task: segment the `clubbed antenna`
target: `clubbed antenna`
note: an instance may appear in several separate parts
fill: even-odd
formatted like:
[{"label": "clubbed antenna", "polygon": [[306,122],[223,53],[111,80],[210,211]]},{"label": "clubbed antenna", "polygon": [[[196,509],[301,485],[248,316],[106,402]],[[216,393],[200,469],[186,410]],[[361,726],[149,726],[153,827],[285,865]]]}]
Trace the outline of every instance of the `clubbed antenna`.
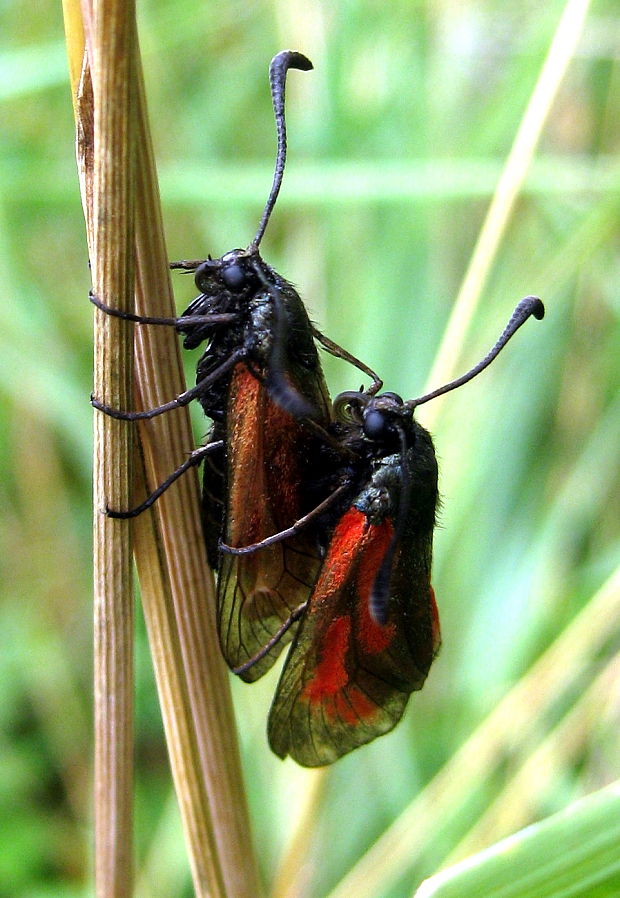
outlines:
[{"label": "clubbed antenna", "polygon": [[282,51],[273,58],[270,65],[269,76],[277,133],[277,152],[274,176],[271,190],[255,236],[249,248],[253,250],[257,249],[263,236],[281,186],[285,166],[287,146],[286,139],[286,128],[284,107],[285,95],[286,74],[290,68],[306,71],[313,69],[313,63],[301,53],[293,51]]},{"label": "clubbed antenna", "polygon": [[[401,445],[401,479],[400,504],[394,532],[374,581],[369,598],[369,608],[372,618],[380,625],[385,625],[389,615],[390,581],[394,557],[405,528],[409,507],[411,489],[406,457],[407,449],[406,437],[404,431],[398,427]],[[416,399],[409,400],[403,403],[403,408],[413,411],[418,406],[459,387],[474,378],[492,362],[520,327],[532,316],[539,320],[544,317],[545,311],[542,301],[536,296],[528,296],[519,302],[503,332],[494,346],[484,358],[466,374]],[[345,397],[349,399],[357,394],[341,394],[340,398]]]},{"label": "clubbed antenna", "polygon": [[540,320],[544,317],[545,311],[542,301],[537,296],[528,296],[519,302],[502,334],[495,345],[483,359],[467,373],[456,379],[416,399],[409,400],[405,403],[406,407],[412,410],[421,405],[437,397],[461,386],[474,378],[492,362],[520,327],[533,315],[536,319]]}]

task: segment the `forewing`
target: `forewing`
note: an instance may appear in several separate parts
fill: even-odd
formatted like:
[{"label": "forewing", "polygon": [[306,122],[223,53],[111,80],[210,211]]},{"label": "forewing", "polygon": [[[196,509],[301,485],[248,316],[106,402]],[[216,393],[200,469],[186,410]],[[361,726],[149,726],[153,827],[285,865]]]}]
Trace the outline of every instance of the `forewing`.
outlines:
[{"label": "forewing", "polygon": [[[241,364],[233,374],[229,395],[228,418],[228,494],[224,542],[239,547],[250,545],[289,527],[307,511],[303,506],[303,477],[307,475],[309,434],[302,425],[272,401],[266,388]],[[274,637],[296,608],[308,599],[319,568],[319,554],[311,531],[306,530],[288,539],[246,555],[222,554],[218,583],[218,627],[222,650],[228,665],[235,669],[251,660]],[[271,667],[285,644],[293,638],[295,630],[293,625],[273,648],[242,675],[246,681],[256,680]]]},{"label": "forewing", "polygon": [[[353,507],[345,513],[335,530],[316,586],[283,670],[269,717],[268,732],[271,749],[282,758],[289,754],[304,767],[330,764],[342,755],[392,729],[402,716],[410,692],[421,688],[440,643],[437,613],[430,582],[430,542],[432,531],[419,536],[424,544],[415,545],[411,533],[399,548],[394,567],[394,584],[387,623],[381,627],[370,618],[369,597],[374,578],[394,532],[391,519],[371,525],[364,514]],[[429,561],[412,567],[410,558],[420,553]]]}]

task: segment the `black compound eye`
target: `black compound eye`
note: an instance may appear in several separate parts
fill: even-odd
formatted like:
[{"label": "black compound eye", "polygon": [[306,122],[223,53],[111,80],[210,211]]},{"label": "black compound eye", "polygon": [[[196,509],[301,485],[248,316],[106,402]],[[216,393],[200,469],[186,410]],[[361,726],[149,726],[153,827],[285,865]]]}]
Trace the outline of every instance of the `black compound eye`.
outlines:
[{"label": "black compound eye", "polygon": [[382,411],[375,409],[370,409],[364,414],[363,421],[363,429],[366,436],[372,440],[379,440],[385,437],[391,430],[389,423],[386,416]]},{"label": "black compound eye", "polygon": [[233,291],[240,291],[248,285],[249,279],[248,273],[243,266],[237,263],[234,263],[222,269],[221,274],[221,278],[227,288]]},{"label": "black compound eye", "polygon": [[387,391],[381,394],[381,398],[388,398],[394,401],[396,405],[403,406],[403,401],[402,397],[398,394],[394,392]]}]

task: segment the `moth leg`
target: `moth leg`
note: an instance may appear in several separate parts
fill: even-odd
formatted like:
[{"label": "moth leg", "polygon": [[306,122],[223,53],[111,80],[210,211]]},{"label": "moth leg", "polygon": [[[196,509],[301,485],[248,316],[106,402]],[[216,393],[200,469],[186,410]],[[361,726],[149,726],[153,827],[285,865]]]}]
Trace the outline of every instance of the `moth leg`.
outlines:
[{"label": "moth leg", "polygon": [[274,647],[293,624],[302,616],[308,605],[308,600],[296,607],[291,614],[278,630],[265,645],[261,648],[259,652],[239,667],[231,668],[232,672],[239,675],[244,673],[268,654],[270,650]]},{"label": "moth leg", "polygon": [[91,403],[93,407],[115,419],[132,421],[137,420],[150,419],[173,409],[183,407],[202,394],[207,387],[232,368],[246,356],[246,350],[242,348],[235,351],[220,365],[193,387],[180,394],[170,401],[152,409],[138,412],[128,412],[108,406],[91,396]]},{"label": "moth leg", "polygon": [[373,383],[366,392],[371,395],[375,395],[383,387],[383,382],[374,370],[358,359],[342,347],[321,333],[319,330],[312,326],[313,337],[332,355],[348,362],[360,370],[372,379]]},{"label": "moth leg", "polygon": [[223,447],[224,441],[220,440],[198,448],[192,451],[187,460],[180,466],[148,496],[146,500],[134,508],[124,511],[112,509],[106,505],[105,513],[108,517],[116,519],[128,519],[133,518],[150,508],[161,495],[179,478],[192,467],[198,466],[207,455]]},{"label": "moth leg", "polygon": [[103,312],[111,316],[135,322],[141,324],[171,326],[177,328],[183,325],[194,324],[221,324],[232,323],[241,317],[235,313],[181,316],[176,318],[164,317],[143,316],[133,313],[126,312],[107,305],[100,300],[93,291],[89,291],[89,301]]},{"label": "moth leg", "polygon": [[227,554],[238,555],[250,554],[258,550],[282,541],[298,533],[311,523],[346,493],[351,484],[347,481],[335,489],[329,496],[313,509],[294,523],[291,527],[271,535],[256,543],[242,547],[233,547],[220,542],[220,549]]}]

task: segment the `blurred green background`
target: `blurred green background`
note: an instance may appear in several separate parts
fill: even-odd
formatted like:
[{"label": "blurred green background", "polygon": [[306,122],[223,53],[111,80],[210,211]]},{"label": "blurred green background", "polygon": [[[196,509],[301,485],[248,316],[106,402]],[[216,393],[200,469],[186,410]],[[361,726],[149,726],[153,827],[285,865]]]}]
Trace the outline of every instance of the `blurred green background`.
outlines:
[{"label": "blurred green background", "polygon": [[[281,48],[300,49],[315,62],[314,73],[291,73],[288,91],[289,165],[277,208],[262,246],[265,258],[296,285],[321,329],[380,372],[388,388],[411,398],[422,391],[499,175],[537,78],[564,3],[436,2],[357,0],[200,3],[150,0],[140,4],[140,35],[170,258],[215,256],[251,240],[270,185],[275,141],[267,78],[268,60]],[[413,696],[406,716],[395,732],[346,757],[331,770],[307,834],[304,895],[325,896],[446,762],[578,613],[587,614],[575,641],[589,634],[588,607],[620,560],[618,507],[620,422],[619,366],[620,11],[616,2],[600,0],[590,12],[574,59],[562,83],[461,356],[459,371],[474,363],[496,339],[517,300],[531,292],[543,297],[548,311],[544,323],[529,322],[489,372],[445,401],[434,428],[443,499],[433,572],[445,643],[422,693]],[[0,191],[0,390],[0,576],[0,897],[91,895],[91,407],[92,310],[88,302],[89,271],[73,150],[73,121],[59,4],[44,0],[29,7],[5,0],[0,8]],[[560,685],[530,683],[527,713],[487,745],[477,774],[456,762],[446,779],[449,812],[428,810],[427,832],[393,866],[379,898],[405,898],[470,834],[469,852],[618,778],[618,628],[610,624],[603,639],[580,653],[571,642],[554,661]],[[137,631],[136,851],[139,895],[192,895],[142,621]],[[266,882],[271,883],[303,800],[307,775],[268,753],[265,724],[276,672],[252,687],[233,684],[258,852]],[[331,393],[360,386],[356,372],[325,357]],[[179,310],[194,296],[190,278],[175,277]],[[477,831],[473,828],[493,801],[498,813]],[[196,415],[197,442],[208,428]],[[537,765],[540,745],[551,749]]]}]

